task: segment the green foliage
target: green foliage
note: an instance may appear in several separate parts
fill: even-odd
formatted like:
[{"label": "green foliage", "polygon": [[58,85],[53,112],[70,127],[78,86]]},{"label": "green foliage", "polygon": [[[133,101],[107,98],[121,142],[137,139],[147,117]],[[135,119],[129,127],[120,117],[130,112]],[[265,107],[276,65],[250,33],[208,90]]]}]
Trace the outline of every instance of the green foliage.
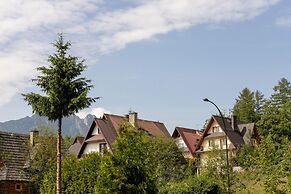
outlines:
[{"label": "green foliage", "polygon": [[150,139],[150,146],[149,150],[151,150],[151,154],[152,162],[150,162],[156,166],[152,167],[155,169],[154,173],[158,187],[165,184],[170,181],[182,179],[185,175],[185,172],[191,168],[193,168],[193,165],[188,165],[187,161],[184,158],[181,152],[178,148],[175,141],[171,139],[168,139],[156,137]]},{"label": "green foliage", "polygon": [[53,44],[56,49],[56,53],[47,57],[50,64],[48,67],[43,66],[36,69],[41,73],[33,80],[42,90],[47,96],[43,96],[32,92],[27,94],[23,94],[24,98],[32,108],[33,111],[41,116],[47,116],[49,120],[57,120],[75,113],[84,108],[89,107],[90,104],[96,100],[86,96],[93,85],[89,85],[90,81],[83,77],[79,77],[86,67],[83,63],[84,60],[79,61],[78,57],[71,56],[67,52],[71,46],[71,42],[64,42],[62,34],[60,34],[58,40]]},{"label": "green foliage", "polygon": [[39,189],[42,181],[44,178],[44,174],[47,172],[55,165],[56,161],[56,147],[53,145],[56,145],[57,140],[56,135],[52,128],[49,126],[43,125],[39,125],[35,130],[39,130],[39,136],[35,138],[36,143],[34,146],[30,146],[29,151],[29,166],[28,170],[30,177],[30,192],[33,193],[39,193]]},{"label": "green foliage", "polygon": [[79,61],[78,57],[71,56],[66,52],[70,49],[71,43],[69,42],[64,42],[62,34],[60,34],[57,41],[53,44],[56,49],[56,53],[47,57],[50,64],[48,67],[42,66],[36,69],[41,73],[36,78],[32,80],[36,85],[40,87],[45,96],[35,93],[21,94],[24,96],[24,100],[28,102],[28,105],[31,105],[33,112],[41,116],[46,116],[50,120],[54,121],[58,120],[57,157],[57,193],[61,193],[61,148],[62,118],[73,114],[84,108],[89,107],[91,103],[95,101],[95,99],[87,96],[93,85],[89,85],[90,80],[80,76],[85,69],[87,67],[83,64],[84,60]]},{"label": "green foliage", "polygon": [[[97,153],[93,153],[85,156],[81,159],[78,160],[75,156],[69,155],[65,157],[62,163],[62,193],[67,194],[75,193],[76,194],[90,193],[94,193],[94,189],[98,175],[99,171],[99,167],[101,160],[101,156]],[[56,180],[55,176],[56,172],[56,168],[52,167],[50,170],[45,173],[44,178],[42,182],[40,193],[46,194],[55,193],[56,190],[55,185]]]},{"label": "green foliage", "polygon": [[253,122],[257,121],[260,117],[262,106],[263,100],[263,96],[261,92],[257,91],[253,92],[248,89],[249,88],[244,88],[240,93],[239,97],[236,100],[236,102],[233,108],[233,114],[237,116],[241,121],[246,123]]},{"label": "green foliage", "polygon": [[261,134],[266,136],[270,133],[278,142],[283,137],[291,138],[291,85],[286,78],[282,78],[277,85],[273,88],[274,92],[270,98],[266,101],[262,109],[263,113],[261,120],[258,123]]},{"label": "green foliage", "polygon": [[157,193],[160,188],[170,181],[179,180],[183,178],[188,166],[180,151],[173,140],[150,136],[141,129],[136,129],[128,125],[124,125],[120,128],[121,132],[113,147],[114,151],[114,155],[109,154],[105,154],[102,159],[99,176],[97,180],[96,193]]},{"label": "green foliage", "polygon": [[99,176],[97,180],[96,191],[95,193],[155,193],[158,191],[157,190],[153,176],[153,171],[150,154],[148,137],[143,131],[139,131],[134,129],[129,126],[121,127],[121,132],[119,136],[116,140],[113,147],[114,151],[114,155],[106,155],[101,163]]},{"label": "green foliage", "polygon": [[239,166],[244,167],[248,167],[252,166],[251,160],[254,153],[254,149],[256,149],[252,146],[248,145],[242,145],[244,146],[240,147],[236,155],[236,162],[238,165]]},{"label": "green foliage", "polygon": [[265,192],[270,193],[279,193],[286,194],[291,192],[290,182],[291,170],[291,152],[290,148],[291,142],[288,138],[284,138],[281,142],[277,142],[271,134],[263,137],[261,143],[256,147],[246,156],[246,160],[244,160],[244,164],[245,170],[239,177],[242,182],[246,182],[255,184],[259,183],[264,187]]},{"label": "green foliage", "polygon": [[164,194],[193,194],[191,193],[200,194],[216,194],[221,193],[218,185],[216,182],[216,180],[205,176],[200,175],[202,176],[196,176],[188,177],[182,180],[178,181],[173,181],[168,183],[163,187],[162,188],[159,193]]}]

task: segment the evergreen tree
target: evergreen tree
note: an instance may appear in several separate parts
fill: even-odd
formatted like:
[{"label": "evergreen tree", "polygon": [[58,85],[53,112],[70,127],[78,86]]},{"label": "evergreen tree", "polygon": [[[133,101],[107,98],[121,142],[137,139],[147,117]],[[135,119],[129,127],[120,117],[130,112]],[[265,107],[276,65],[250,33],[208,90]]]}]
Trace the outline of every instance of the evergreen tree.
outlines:
[{"label": "evergreen tree", "polygon": [[256,90],[254,94],[255,102],[255,110],[254,108],[256,115],[256,120],[254,121],[259,121],[263,112],[262,113],[263,104],[265,100],[264,101],[264,96],[260,91]]},{"label": "evergreen tree", "polygon": [[240,93],[240,94],[236,100],[236,102],[233,108],[233,114],[237,116],[243,122],[254,122],[256,117],[255,109],[255,105],[254,92],[251,92],[248,88],[244,88]]},{"label": "evergreen tree", "polygon": [[262,135],[272,134],[277,141],[286,135],[290,140],[291,136],[291,87],[290,83],[286,78],[282,78],[274,88],[273,87],[274,92],[268,100],[264,104],[262,110],[263,114],[261,119],[258,124]]},{"label": "evergreen tree", "polygon": [[50,121],[58,121],[57,156],[57,193],[61,194],[61,141],[62,119],[77,112],[82,109],[90,106],[91,103],[95,101],[95,99],[87,96],[93,85],[89,85],[90,81],[83,77],[80,77],[81,73],[85,70],[86,66],[83,64],[84,60],[80,61],[78,57],[72,56],[67,53],[71,46],[70,42],[64,42],[62,34],[60,34],[57,41],[53,44],[56,49],[56,53],[47,57],[50,64],[48,67],[43,66],[36,68],[41,74],[31,81],[36,83],[46,95],[45,96],[32,92],[27,94],[23,94],[24,98],[32,108],[33,112],[38,114],[41,116],[47,116]]},{"label": "evergreen tree", "polygon": [[240,93],[240,94],[236,100],[232,113],[237,116],[240,120],[241,121],[247,123],[252,122],[256,122],[259,120],[262,113],[262,108],[264,100],[264,96],[261,92],[257,90],[258,91],[253,92],[247,88],[244,88]]}]

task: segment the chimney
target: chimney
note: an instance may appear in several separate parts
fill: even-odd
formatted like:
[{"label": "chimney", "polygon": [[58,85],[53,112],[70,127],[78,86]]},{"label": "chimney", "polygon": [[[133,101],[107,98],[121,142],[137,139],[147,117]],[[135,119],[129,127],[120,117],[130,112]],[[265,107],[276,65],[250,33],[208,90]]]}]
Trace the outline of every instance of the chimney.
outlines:
[{"label": "chimney", "polygon": [[138,125],[136,125],[138,113],[136,112],[129,112],[128,116],[128,120],[131,125],[135,127]]},{"label": "chimney", "polygon": [[31,146],[34,146],[36,142],[36,139],[39,135],[39,131],[35,130],[31,130],[30,133],[30,142]]},{"label": "chimney", "polygon": [[231,121],[231,126],[234,131],[238,130],[237,116],[233,115],[232,114]]}]

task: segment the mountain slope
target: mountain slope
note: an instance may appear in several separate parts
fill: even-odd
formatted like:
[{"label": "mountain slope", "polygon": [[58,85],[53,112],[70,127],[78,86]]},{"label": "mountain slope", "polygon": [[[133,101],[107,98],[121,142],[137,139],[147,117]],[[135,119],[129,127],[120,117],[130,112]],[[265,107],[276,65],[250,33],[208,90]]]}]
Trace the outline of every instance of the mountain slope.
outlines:
[{"label": "mountain slope", "polygon": [[[4,131],[27,134],[31,130],[37,127],[38,126],[45,125],[49,125],[53,127],[55,130],[57,127],[57,123],[55,122],[51,122],[45,117],[41,117],[37,115],[32,115],[34,116],[28,117],[29,116],[16,120],[12,120],[4,122],[0,122],[0,131]],[[78,116],[74,115],[67,117],[63,119],[62,130],[62,134],[65,135],[71,135],[72,137],[76,135],[77,134],[85,135],[87,131],[91,125],[94,117],[93,115],[88,114],[84,119],[80,119]]]}]

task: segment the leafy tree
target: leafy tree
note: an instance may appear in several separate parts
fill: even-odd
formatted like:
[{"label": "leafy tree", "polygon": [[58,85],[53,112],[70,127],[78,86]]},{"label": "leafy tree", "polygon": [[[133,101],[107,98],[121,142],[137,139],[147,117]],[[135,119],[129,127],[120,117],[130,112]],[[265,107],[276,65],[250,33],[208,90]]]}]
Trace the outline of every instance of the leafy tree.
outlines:
[{"label": "leafy tree", "polygon": [[258,120],[261,112],[262,103],[263,101],[263,97],[262,93],[258,91],[254,92],[250,91],[248,88],[244,88],[240,93],[239,97],[236,100],[236,102],[233,108],[233,114],[237,116],[241,121],[246,123],[250,122],[254,122]]},{"label": "leafy tree", "polygon": [[245,159],[244,164],[245,170],[239,177],[241,180],[237,182],[245,182],[249,185],[252,181],[253,184],[261,183],[265,192],[270,193],[275,193],[286,194],[291,192],[291,154],[290,147],[291,143],[286,136],[281,142],[277,141],[272,134],[268,134],[267,136],[263,137],[260,144],[256,147],[249,154]]},{"label": "leafy tree", "polygon": [[[99,171],[99,166],[101,161],[101,157],[99,153],[92,153],[84,156],[82,159],[78,160],[75,156],[71,155],[67,155],[63,160],[62,165],[62,171],[63,175],[62,184],[63,184],[62,191],[65,194],[69,194],[73,193],[77,194],[90,193],[94,193],[94,189],[98,175]],[[55,169],[54,165],[50,170],[45,173],[44,178],[41,185],[41,194],[55,194],[55,183],[56,179],[54,175]]]},{"label": "leafy tree", "polygon": [[286,137],[291,138],[291,86],[290,82],[286,79],[282,78],[274,88],[273,87],[274,92],[269,99],[267,99],[263,106],[262,111],[263,113],[261,119],[258,123],[260,131],[262,135],[272,134],[277,141],[280,141],[280,139]]},{"label": "leafy tree", "polygon": [[236,155],[236,161],[238,165],[239,166],[244,167],[248,167],[252,166],[251,160],[253,155],[254,149],[256,149],[252,146],[246,144],[239,148],[239,149]]},{"label": "leafy tree", "polygon": [[89,85],[90,81],[83,77],[80,77],[81,73],[85,70],[86,66],[83,64],[84,60],[79,61],[78,57],[72,56],[67,53],[71,46],[71,42],[64,42],[62,34],[60,34],[57,41],[53,44],[56,49],[56,53],[47,57],[50,64],[48,67],[43,66],[36,68],[41,74],[31,81],[36,83],[46,95],[45,96],[32,92],[27,94],[23,94],[24,98],[32,108],[33,112],[38,114],[41,116],[47,116],[50,121],[58,121],[57,156],[57,185],[56,189],[58,194],[61,193],[61,143],[62,119],[77,112],[81,109],[88,107],[96,100],[93,98],[87,97],[89,90],[93,87]]},{"label": "leafy tree", "polygon": [[[40,124],[33,130],[39,131],[39,135],[35,137],[35,145],[29,145],[29,165],[28,172],[30,176],[30,193],[40,193],[40,187],[44,178],[44,176],[47,172],[51,170],[52,166],[56,163],[56,149],[55,145],[57,141],[57,135],[53,129],[52,126],[44,124]],[[62,155],[67,155],[67,150],[69,144],[70,146],[70,141],[69,137],[63,140],[62,145]]]},{"label": "leafy tree", "polygon": [[153,175],[153,171],[150,154],[148,139],[149,137],[143,131],[139,131],[130,126],[122,126],[120,135],[116,140],[113,146],[114,155],[108,154],[104,157],[101,163],[99,176],[97,182],[95,193],[130,193],[134,194],[147,193],[157,193],[157,189]]},{"label": "leafy tree", "polygon": [[39,193],[40,186],[46,172],[50,170],[51,166],[53,166],[56,162],[56,150],[54,145],[55,145],[57,141],[57,137],[55,132],[53,130],[49,125],[39,125],[34,129],[38,131],[39,131],[39,136],[35,137],[35,145],[29,147],[29,166],[28,170],[30,177],[30,192],[35,194]]},{"label": "leafy tree", "polygon": [[137,129],[125,124],[126,125],[121,126],[120,133],[113,146],[114,155],[108,154],[104,154],[100,165],[100,169],[96,187],[95,193],[157,193],[161,187],[168,182],[182,179],[187,169],[187,164],[180,151],[177,147],[174,141],[169,139],[149,136],[141,129]]},{"label": "leafy tree", "polygon": [[187,175],[193,175],[196,170],[195,166],[193,164],[189,163],[185,160],[181,151],[177,146],[175,141],[171,139],[168,139],[156,137],[154,138],[150,138],[149,146],[150,146],[149,150],[151,151],[152,164],[155,164],[154,168],[155,170],[154,174],[155,174],[158,189],[165,184],[170,181],[179,180],[183,178]]}]

